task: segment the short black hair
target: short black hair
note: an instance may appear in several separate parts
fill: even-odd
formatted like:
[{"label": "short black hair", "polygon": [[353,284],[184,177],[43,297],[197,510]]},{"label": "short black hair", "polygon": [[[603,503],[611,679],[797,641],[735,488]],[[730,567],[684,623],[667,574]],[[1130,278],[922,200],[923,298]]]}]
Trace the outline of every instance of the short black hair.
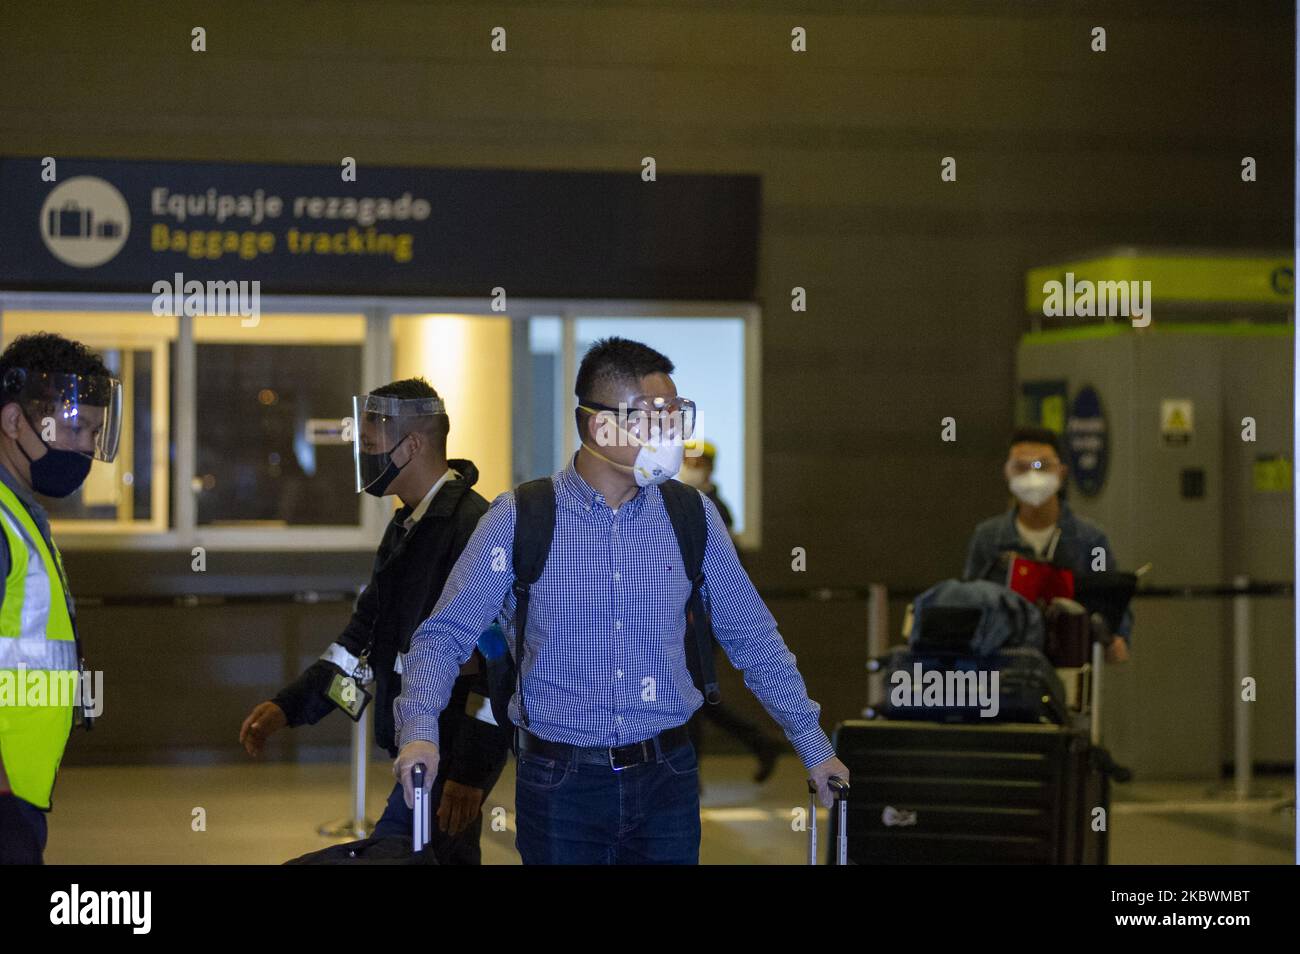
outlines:
[{"label": "short black hair", "polygon": [[398,380],[374,389],[370,393],[376,396],[391,397],[401,400],[438,398],[439,396],[430,383],[424,377],[414,377],[406,379]]},{"label": "short black hair", "polygon": [[111,372],[104,363],[102,357],[80,342],[47,331],[16,337],[0,355],[0,380],[4,380],[5,372],[14,368],[43,373],[111,376]]},{"label": "short black hair", "polygon": [[[401,400],[424,399],[439,399],[438,393],[424,377],[414,377],[391,382],[368,393],[377,396],[395,398]],[[428,424],[421,428],[431,439],[434,447],[442,456],[446,456],[446,443],[449,430],[449,416],[444,413],[431,416]]]},{"label": "short black hair", "polygon": [[1048,428],[1037,426],[1024,426],[1017,428],[1012,434],[1008,446],[1008,451],[1017,444],[1026,443],[1042,444],[1050,446],[1059,458],[1061,453],[1060,448],[1059,438],[1055,431]]},{"label": "short black hair", "polygon": [[575,393],[580,402],[591,398],[595,392],[611,384],[635,384],[647,375],[658,373],[672,375],[675,366],[668,357],[642,343],[619,337],[612,336],[595,341],[587,350],[580,365],[575,384]]}]

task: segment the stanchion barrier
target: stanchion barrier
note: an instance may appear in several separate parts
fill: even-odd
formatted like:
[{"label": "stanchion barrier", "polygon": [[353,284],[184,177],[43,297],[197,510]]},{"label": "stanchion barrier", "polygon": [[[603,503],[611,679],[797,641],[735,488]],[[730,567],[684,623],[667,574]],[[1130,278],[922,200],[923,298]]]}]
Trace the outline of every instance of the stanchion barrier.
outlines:
[{"label": "stanchion barrier", "polygon": [[359,839],[366,838],[375,827],[376,822],[366,817],[366,807],[368,752],[371,729],[371,707],[367,706],[353,724],[351,732],[351,756],[352,810],[349,818],[324,823],[318,827],[318,833],[324,837]]}]

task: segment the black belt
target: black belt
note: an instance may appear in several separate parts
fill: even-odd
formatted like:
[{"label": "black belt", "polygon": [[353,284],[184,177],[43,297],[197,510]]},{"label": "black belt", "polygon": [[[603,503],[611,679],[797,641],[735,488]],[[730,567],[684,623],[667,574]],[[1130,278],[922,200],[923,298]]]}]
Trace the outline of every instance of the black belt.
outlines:
[{"label": "black belt", "polygon": [[617,772],[633,765],[657,761],[659,753],[671,752],[690,741],[689,733],[684,725],[666,730],[651,738],[638,742],[615,747],[586,747],[544,740],[521,728],[516,727],[516,753],[525,753],[558,761],[568,761],[576,755],[578,762],[607,765]]}]

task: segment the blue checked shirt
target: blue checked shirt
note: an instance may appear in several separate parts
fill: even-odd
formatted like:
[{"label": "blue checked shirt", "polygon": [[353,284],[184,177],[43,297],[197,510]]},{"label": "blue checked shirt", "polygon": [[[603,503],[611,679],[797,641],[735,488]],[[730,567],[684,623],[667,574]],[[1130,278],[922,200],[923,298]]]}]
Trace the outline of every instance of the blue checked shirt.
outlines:
[{"label": "blue checked shirt", "polygon": [[[572,462],[553,479],[557,504],[555,533],[545,570],[530,591],[523,683],[532,733],[544,739],[582,746],[616,746],[640,741],[684,723],[704,701],[690,675],[685,654],[685,607],[691,588],[659,488],[643,488],[616,512],[579,476]],[[515,647],[512,554],[516,509],[512,492],[494,499],[455,565],[432,615],[415,631],[403,663],[403,689],[393,704],[399,745],[418,739],[438,743],[438,715],[447,704],[460,665],[470,658],[480,634],[499,616],[512,655]],[[743,569],[716,507],[704,498],[709,535],[703,562],[716,638],[753,693],[782,728],[805,766],[812,767],[835,754],[819,722],[820,706],[812,700],[772,617]],[[517,692],[508,707],[511,721],[521,724]]]}]

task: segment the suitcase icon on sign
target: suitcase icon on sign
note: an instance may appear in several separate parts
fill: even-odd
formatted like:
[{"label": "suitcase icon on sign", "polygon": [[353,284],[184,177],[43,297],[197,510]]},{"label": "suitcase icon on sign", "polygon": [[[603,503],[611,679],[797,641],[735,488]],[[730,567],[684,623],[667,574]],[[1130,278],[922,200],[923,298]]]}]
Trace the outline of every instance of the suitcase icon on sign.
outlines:
[{"label": "suitcase icon on sign", "polygon": [[81,209],[75,200],[68,200],[61,209],[50,209],[47,226],[51,238],[89,238],[92,234],[93,213],[88,209]]},{"label": "suitcase icon on sign", "polygon": [[121,223],[113,220],[102,220],[97,225],[95,229],[95,235],[99,238],[113,238],[121,236],[122,232],[122,227]]}]

